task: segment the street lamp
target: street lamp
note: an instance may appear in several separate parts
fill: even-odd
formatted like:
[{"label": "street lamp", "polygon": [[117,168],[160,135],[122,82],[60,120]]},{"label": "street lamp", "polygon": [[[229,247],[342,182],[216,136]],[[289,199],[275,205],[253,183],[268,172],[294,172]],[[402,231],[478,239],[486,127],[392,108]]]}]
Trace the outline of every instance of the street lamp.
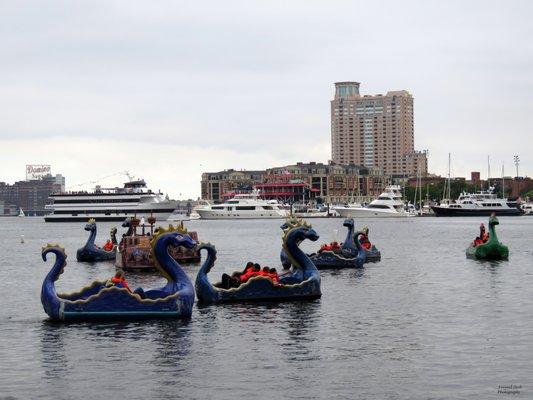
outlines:
[{"label": "street lamp", "polygon": [[519,172],[518,174],[518,169],[520,161],[519,157],[518,155],[514,155],[514,163],[516,167],[516,176],[518,179]]},{"label": "street lamp", "polygon": [[520,182],[518,179],[518,168],[520,161],[519,157],[518,155],[514,155],[514,163],[516,167],[516,177],[517,185],[518,197],[520,194]]}]

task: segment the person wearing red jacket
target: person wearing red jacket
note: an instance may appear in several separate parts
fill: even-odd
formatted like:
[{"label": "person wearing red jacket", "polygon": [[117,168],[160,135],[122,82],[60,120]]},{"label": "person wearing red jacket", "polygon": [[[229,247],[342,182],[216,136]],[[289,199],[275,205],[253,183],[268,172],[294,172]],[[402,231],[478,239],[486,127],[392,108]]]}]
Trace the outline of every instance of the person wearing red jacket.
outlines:
[{"label": "person wearing red jacket", "polygon": [[113,248],[113,244],[111,240],[106,240],[108,241],[104,244],[103,249],[103,250],[107,251],[111,251]]},{"label": "person wearing red jacket", "polygon": [[269,271],[269,276],[272,280],[275,285],[279,285],[279,276],[276,269],[274,268],[270,268]]},{"label": "person wearing red jacket", "polygon": [[108,281],[106,285],[107,286],[114,286],[120,288],[124,288],[128,290],[131,294],[131,290],[125,278],[124,273],[122,270],[120,270],[116,272],[115,276]]},{"label": "person wearing red jacket", "polygon": [[226,289],[234,288],[238,287],[241,283],[239,278],[252,269],[255,265],[251,262],[248,262],[245,268],[242,272],[234,272],[231,276],[226,273],[222,274],[221,283],[217,286]]},{"label": "person wearing red jacket", "polygon": [[241,284],[246,282],[251,278],[255,276],[257,276],[261,274],[261,270],[260,265],[256,263],[253,267],[249,269],[239,277],[239,280]]}]

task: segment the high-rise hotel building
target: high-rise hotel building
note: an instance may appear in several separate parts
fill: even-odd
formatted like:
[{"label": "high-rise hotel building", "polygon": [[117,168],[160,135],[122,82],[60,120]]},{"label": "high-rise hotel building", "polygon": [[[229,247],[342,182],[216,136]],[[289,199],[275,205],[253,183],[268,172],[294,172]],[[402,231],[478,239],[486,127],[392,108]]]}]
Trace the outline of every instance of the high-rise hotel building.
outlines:
[{"label": "high-rise hotel building", "polygon": [[331,123],[332,157],[333,162],[341,164],[351,164],[381,168],[384,174],[391,176],[413,176],[419,173],[423,174],[427,173],[427,160],[426,153],[414,151],[413,97],[407,90],[391,91],[384,95],[367,95],[361,96],[359,90],[360,82],[336,82],[335,87],[335,96],[331,103]]}]

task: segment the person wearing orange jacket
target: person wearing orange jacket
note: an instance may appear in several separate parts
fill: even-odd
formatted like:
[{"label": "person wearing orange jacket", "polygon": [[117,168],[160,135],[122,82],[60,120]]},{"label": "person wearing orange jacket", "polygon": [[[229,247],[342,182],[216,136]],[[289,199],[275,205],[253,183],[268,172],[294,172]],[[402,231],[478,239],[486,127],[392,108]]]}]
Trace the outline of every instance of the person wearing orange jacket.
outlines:
[{"label": "person wearing orange jacket", "polygon": [[113,248],[113,244],[111,240],[106,240],[108,241],[104,244],[103,249],[103,250],[107,251],[111,251]]},{"label": "person wearing orange jacket", "polygon": [[269,276],[272,280],[275,285],[279,285],[279,276],[277,272],[276,268],[270,268],[269,271]]},{"label": "person wearing orange jacket", "polygon": [[249,269],[243,274],[239,277],[239,280],[241,284],[246,282],[251,278],[255,276],[257,276],[261,274],[261,270],[260,265],[256,263],[257,264],[254,264],[252,268]]},{"label": "person wearing orange jacket", "polygon": [[131,294],[131,290],[125,278],[124,273],[122,270],[118,270],[113,278],[110,279],[106,284],[107,287],[114,286],[120,288],[124,288],[128,290]]}]

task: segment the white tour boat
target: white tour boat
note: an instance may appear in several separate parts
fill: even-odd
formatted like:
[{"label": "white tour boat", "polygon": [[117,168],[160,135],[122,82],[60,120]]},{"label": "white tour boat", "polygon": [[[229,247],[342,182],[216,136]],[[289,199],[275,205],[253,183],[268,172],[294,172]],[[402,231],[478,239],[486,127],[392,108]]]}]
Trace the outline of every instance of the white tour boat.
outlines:
[{"label": "white tour boat", "polygon": [[201,207],[196,207],[195,211],[200,215],[201,219],[251,219],[274,218],[284,218],[288,216],[288,211],[281,208],[279,203],[275,200],[265,200],[261,198],[258,191],[254,190],[251,194],[238,194],[233,197],[222,204],[207,204]]},{"label": "white tour boat", "polygon": [[337,206],[333,208],[341,217],[346,218],[382,217],[408,217],[416,215],[412,211],[408,211],[404,202],[402,199],[401,187],[396,185],[391,185],[386,187],[384,192],[376,199],[366,206]]},{"label": "white tour boat", "polygon": [[44,207],[51,212],[43,218],[48,222],[60,222],[83,221],[93,218],[98,221],[122,221],[128,217],[146,218],[153,216],[159,221],[164,221],[173,213],[177,206],[177,201],[170,200],[161,193],[157,193],[147,189],[144,180],[138,180],[125,183],[123,188],[117,188],[107,189],[97,186],[93,192],[68,192],[49,195],[50,204]]}]

